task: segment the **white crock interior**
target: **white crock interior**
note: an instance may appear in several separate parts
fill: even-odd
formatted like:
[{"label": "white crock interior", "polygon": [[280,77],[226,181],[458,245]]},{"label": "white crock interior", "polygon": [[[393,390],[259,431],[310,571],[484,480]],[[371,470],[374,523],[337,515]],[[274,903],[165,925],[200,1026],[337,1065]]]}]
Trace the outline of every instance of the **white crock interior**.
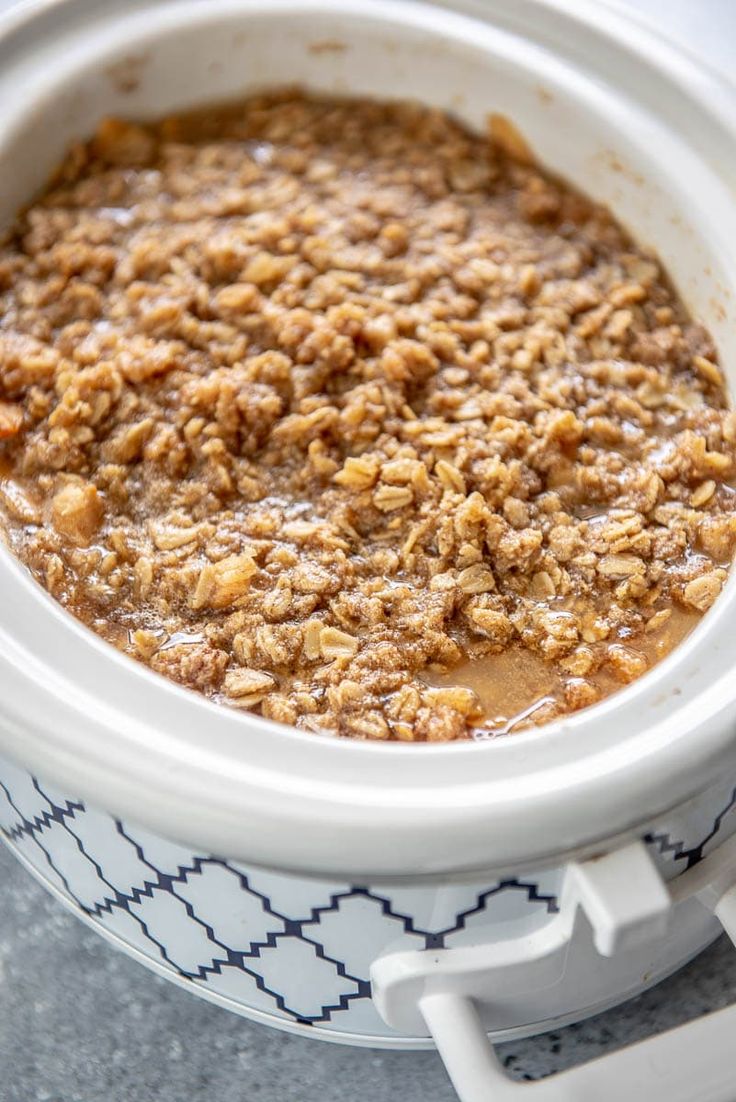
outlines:
[{"label": "white crock interior", "polygon": [[[731,722],[734,584],[686,645],[642,681],[592,711],[499,743],[412,747],[358,743],[304,734],[222,709],[165,682],[109,648],[59,609],[4,550],[0,555],[0,748],[50,779],[129,819],[213,853],[304,873],[392,878],[470,875],[533,865],[608,843],[695,793],[736,757],[736,724]],[[544,163],[613,209],[641,241],[656,247],[692,310],[712,328],[733,382],[736,360],[734,313],[736,144],[729,122],[736,96],[671,49],[602,6],[552,0],[463,0],[451,5],[394,0],[166,0],[118,5],[102,0],[35,3],[8,22],[0,46],[0,219],[6,219],[40,187],[70,140],[88,134],[101,115],[149,116],[245,94],[251,89],[291,83],[331,92],[414,98],[449,109],[479,129],[491,110],[513,117]]]}]

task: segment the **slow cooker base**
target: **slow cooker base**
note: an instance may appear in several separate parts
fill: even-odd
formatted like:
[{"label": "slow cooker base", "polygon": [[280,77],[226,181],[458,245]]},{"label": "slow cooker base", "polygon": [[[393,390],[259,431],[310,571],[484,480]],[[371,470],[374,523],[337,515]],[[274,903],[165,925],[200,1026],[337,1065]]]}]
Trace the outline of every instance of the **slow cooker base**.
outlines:
[{"label": "slow cooker base", "polygon": [[[22,854],[7,836],[0,831],[0,838],[19,861],[47,891],[59,901],[64,907],[116,948],[155,973],[214,1004],[248,1019],[281,1031],[338,1044],[389,1050],[432,1050],[435,1046],[431,1037],[396,1037],[330,1030],[314,1025],[299,1023],[250,1007],[207,988],[204,984],[177,974],[164,964],[158,962],[103,926],[83,911]],[[696,947],[685,956],[645,978],[636,987],[575,1011],[524,1026],[490,1032],[488,1037],[494,1044],[532,1037],[582,1021],[613,1008],[641,994],[676,972],[696,957],[720,935],[722,929],[715,923],[705,938],[700,939]]]}]

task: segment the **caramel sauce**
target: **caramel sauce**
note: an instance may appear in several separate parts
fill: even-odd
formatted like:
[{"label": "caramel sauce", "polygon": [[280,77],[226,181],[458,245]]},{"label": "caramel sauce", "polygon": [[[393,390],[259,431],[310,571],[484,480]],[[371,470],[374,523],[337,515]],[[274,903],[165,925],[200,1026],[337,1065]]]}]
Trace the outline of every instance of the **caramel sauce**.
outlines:
[{"label": "caramel sauce", "polygon": [[[464,662],[448,672],[428,674],[426,681],[433,686],[445,688],[457,686],[472,689],[477,695],[484,713],[474,730],[474,738],[485,738],[516,733],[521,730],[547,722],[570,708],[564,704],[564,688],[566,679],[556,664],[549,663],[536,653],[518,645],[503,652]],[[690,634],[702,617],[696,613],[672,605],[670,617],[659,630],[620,640],[622,644],[643,655],[651,666],[661,661]],[[601,700],[622,685],[606,667],[585,676],[599,690]]]}]

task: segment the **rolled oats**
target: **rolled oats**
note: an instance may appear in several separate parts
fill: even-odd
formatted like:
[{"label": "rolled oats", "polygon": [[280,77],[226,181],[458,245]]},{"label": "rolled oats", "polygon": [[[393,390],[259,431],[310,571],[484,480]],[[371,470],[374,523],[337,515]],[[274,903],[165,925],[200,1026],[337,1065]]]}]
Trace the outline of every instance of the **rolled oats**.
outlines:
[{"label": "rolled oats", "polygon": [[342,101],[279,93],[149,126],[107,119],[89,144],[75,146],[46,194],[24,212],[0,252],[0,511],[8,544],[58,600],[116,646],[192,689],[283,723],[357,738],[440,741],[466,737],[479,727],[509,732],[588,706],[665,655],[719,595],[736,543],[735,430],[712,340],[687,314],[655,260],[631,242],[609,214],[536,168],[521,134],[501,115],[489,120],[490,137],[473,136],[442,112],[413,105]]}]

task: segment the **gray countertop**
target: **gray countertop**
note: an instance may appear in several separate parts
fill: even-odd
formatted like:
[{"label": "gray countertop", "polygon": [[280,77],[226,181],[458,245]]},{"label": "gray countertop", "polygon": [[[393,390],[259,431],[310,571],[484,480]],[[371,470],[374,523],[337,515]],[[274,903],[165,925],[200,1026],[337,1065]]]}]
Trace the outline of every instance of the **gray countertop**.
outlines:
[{"label": "gray countertop", "polygon": [[[341,1102],[364,1098],[376,1102],[452,1102],[454,1096],[436,1053],[406,1053],[347,1048],[283,1034],[246,1021],[195,998],[151,974],[110,947],[48,896],[0,845],[0,1102],[245,1102]],[[500,1050],[511,1072],[519,1078],[537,1078],[728,1003],[736,994],[736,954],[723,938],[680,973],[624,1006],[588,1021],[529,1041],[509,1043]],[[616,0],[619,7],[631,6],[725,70],[732,68],[736,38],[736,4],[729,0]]]},{"label": "gray countertop", "polygon": [[[0,845],[0,1102],[290,1102],[351,1102],[362,1098],[375,1102],[453,1102],[454,1095],[437,1055],[431,1052],[393,1052],[345,1047],[284,1034],[221,1010],[155,976],[109,946],[40,888],[4,847]],[[736,993],[736,951],[722,938],[684,970],[637,999],[586,1022],[527,1041],[505,1044],[500,1051],[512,1074],[520,1078],[537,1078],[728,1003]]]}]

